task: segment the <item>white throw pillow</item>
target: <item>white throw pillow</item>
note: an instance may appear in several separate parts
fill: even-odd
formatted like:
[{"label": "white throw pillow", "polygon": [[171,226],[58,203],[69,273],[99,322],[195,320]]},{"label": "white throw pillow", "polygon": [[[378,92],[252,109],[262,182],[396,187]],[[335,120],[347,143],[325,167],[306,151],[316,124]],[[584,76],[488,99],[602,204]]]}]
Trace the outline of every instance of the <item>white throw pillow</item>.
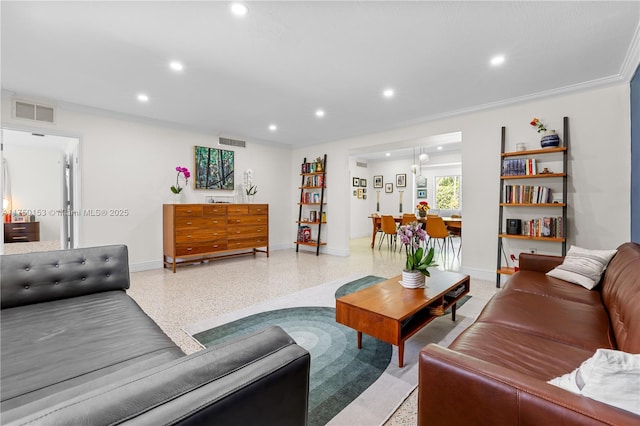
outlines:
[{"label": "white throw pillow", "polygon": [[587,397],[640,415],[640,354],[632,354],[620,351],[607,349],[598,349],[594,355],[582,363],[580,367],[568,374],[552,379],[548,383]]},{"label": "white throw pillow", "polygon": [[564,259],[562,264],[547,273],[547,275],[553,277],[583,286],[588,289],[592,289],[598,284],[603,273],[612,257],[616,254],[617,250],[590,250],[574,246],[571,246]]}]

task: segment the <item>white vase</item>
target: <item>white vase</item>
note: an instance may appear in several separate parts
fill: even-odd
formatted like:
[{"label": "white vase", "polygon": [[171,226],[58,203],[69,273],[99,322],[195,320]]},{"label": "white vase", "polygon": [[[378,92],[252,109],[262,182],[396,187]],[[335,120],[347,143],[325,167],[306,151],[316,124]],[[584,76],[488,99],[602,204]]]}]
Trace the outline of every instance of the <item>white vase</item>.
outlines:
[{"label": "white vase", "polygon": [[181,192],[179,193],[172,193],[172,200],[173,204],[181,204],[182,202],[182,194]]},{"label": "white vase", "polygon": [[425,275],[421,272],[416,270],[412,270],[408,271],[403,269],[402,274],[402,278],[401,285],[406,288],[421,288],[425,286]]}]

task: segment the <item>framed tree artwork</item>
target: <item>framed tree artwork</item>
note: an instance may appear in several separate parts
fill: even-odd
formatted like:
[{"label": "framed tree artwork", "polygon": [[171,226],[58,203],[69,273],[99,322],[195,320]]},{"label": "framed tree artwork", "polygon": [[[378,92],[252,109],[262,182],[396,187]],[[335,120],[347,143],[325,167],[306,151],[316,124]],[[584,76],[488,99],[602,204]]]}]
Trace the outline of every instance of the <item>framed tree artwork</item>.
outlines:
[{"label": "framed tree artwork", "polygon": [[406,187],[406,174],[396,174],[396,187]]},{"label": "framed tree artwork", "polygon": [[374,188],[382,188],[383,186],[383,176],[381,175],[375,175],[373,178],[373,184]]},{"label": "framed tree artwork", "polygon": [[388,183],[386,184],[385,185],[385,193],[393,193],[393,183]]},{"label": "framed tree artwork", "polygon": [[195,189],[235,190],[234,179],[234,151],[225,150],[214,148],[195,146]]}]

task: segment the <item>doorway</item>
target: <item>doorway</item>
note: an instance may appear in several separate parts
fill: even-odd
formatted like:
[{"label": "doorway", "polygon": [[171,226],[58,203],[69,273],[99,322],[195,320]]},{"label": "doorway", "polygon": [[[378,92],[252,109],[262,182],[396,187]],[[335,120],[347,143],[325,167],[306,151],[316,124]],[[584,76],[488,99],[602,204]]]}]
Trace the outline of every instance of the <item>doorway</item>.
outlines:
[{"label": "doorway", "polygon": [[79,205],[79,138],[60,136],[34,132],[4,128],[1,131],[1,169],[4,231],[2,235],[1,253],[7,254],[65,249],[77,247],[79,228],[78,217],[75,213]]}]

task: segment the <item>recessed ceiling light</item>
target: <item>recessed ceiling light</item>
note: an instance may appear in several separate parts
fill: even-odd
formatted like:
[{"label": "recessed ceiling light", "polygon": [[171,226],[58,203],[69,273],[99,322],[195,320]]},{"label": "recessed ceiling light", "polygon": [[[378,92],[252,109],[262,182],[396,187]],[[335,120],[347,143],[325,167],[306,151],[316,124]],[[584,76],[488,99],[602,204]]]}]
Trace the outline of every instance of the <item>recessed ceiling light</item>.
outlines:
[{"label": "recessed ceiling light", "polygon": [[144,94],[139,94],[138,93],[137,98],[140,102],[148,102],[149,100],[149,99],[148,95]]},{"label": "recessed ceiling light", "polygon": [[320,118],[325,116],[325,111],[321,109],[317,109],[319,110],[316,110],[315,115]]},{"label": "recessed ceiling light", "polygon": [[494,56],[490,61],[491,65],[493,66],[497,66],[502,65],[505,61],[505,56],[503,55],[496,55],[498,56]]},{"label": "recessed ceiling light", "polygon": [[438,146],[437,149],[437,150],[441,150],[444,148],[442,146]]},{"label": "recessed ceiling light", "polygon": [[239,16],[245,16],[248,12],[248,7],[245,5],[241,3],[232,3],[231,6],[231,10],[234,15]]},{"label": "recessed ceiling light", "polygon": [[384,153],[386,154],[384,155],[388,157],[392,155],[391,154],[390,152],[386,152],[388,153]]},{"label": "recessed ceiling light", "polygon": [[383,96],[386,98],[391,98],[393,97],[395,93],[393,89],[389,88],[388,88],[383,91]]},{"label": "recessed ceiling light", "polygon": [[178,72],[183,70],[183,64],[177,61],[171,61],[169,65],[172,70],[174,71],[178,71]]},{"label": "recessed ceiling light", "polygon": [[270,126],[269,124],[269,130],[271,131],[275,131],[277,130],[277,126],[275,124],[271,124]]}]

